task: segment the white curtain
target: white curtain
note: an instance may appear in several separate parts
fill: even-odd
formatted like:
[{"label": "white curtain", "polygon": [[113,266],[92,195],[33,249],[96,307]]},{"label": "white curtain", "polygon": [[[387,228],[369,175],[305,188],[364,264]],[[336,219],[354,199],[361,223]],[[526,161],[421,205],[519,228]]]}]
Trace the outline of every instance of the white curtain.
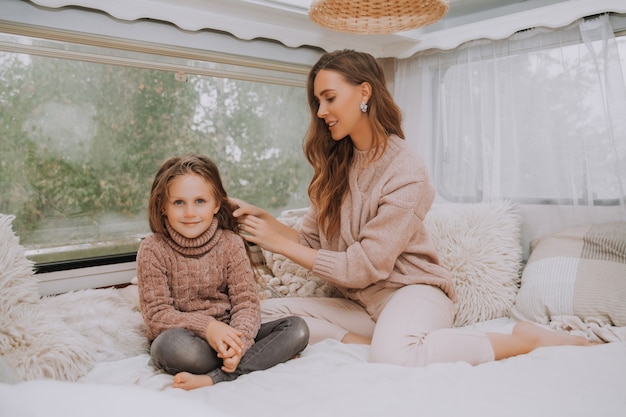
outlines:
[{"label": "white curtain", "polygon": [[438,192],[438,202],[483,202],[506,198],[528,206],[551,207],[554,212],[550,230],[571,224],[620,220],[626,221],[626,89],[618,48],[608,15],[599,15],[560,29],[536,28],[520,32],[508,39],[495,41],[483,40],[473,41],[451,51],[426,51],[408,59],[397,61],[393,94],[403,110],[405,131],[408,141],[425,159]]}]

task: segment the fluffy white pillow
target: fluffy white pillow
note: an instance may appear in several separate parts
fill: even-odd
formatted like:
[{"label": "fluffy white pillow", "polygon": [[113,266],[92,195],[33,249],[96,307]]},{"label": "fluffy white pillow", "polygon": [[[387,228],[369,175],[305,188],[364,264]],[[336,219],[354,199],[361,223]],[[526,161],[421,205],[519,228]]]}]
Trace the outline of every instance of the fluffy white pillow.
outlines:
[{"label": "fluffy white pillow", "polygon": [[19,239],[14,233],[12,229],[12,222],[16,216],[10,215],[0,214],[0,292],[2,299],[8,301],[0,304],[0,328],[4,328],[4,324],[1,320],[6,317],[15,306],[19,303],[26,303],[33,304],[38,302],[39,298],[37,281],[34,277],[33,271],[34,263],[26,258],[24,248],[19,244]]},{"label": "fluffy white pillow", "polygon": [[430,234],[440,259],[440,264],[451,273],[458,298],[455,326],[463,326],[491,319],[508,316],[514,303],[519,286],[522,261],[521,234],[522,219],[518,209],[514,203],[507,201],[499,201],[490,203],[435,205],[427,215],[424,224]]}]

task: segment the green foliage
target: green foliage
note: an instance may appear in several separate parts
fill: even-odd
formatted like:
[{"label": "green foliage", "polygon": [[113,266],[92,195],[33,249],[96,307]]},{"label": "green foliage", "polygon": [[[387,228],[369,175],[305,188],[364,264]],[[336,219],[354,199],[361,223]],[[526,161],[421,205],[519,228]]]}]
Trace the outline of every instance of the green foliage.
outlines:
[{"label": "green foliage", "polygon": [[202,153],[211,157],[219,167],[229,195],[245,199],[276,213],[284,209],[307,205],[306,190],[310,176],[310,169],[303,158],[301,142],[307,123],[305,89],[201,76],[189,76],[187,82],[177,81],[172,72],[133,68],[5,53],[0,55],[0,212],[16,214],[14,228],[26,246],[41,247],[115,239],[148,232],[145,214],[149,190],[154,174],[162,162],[170,156],[188,153]]}]

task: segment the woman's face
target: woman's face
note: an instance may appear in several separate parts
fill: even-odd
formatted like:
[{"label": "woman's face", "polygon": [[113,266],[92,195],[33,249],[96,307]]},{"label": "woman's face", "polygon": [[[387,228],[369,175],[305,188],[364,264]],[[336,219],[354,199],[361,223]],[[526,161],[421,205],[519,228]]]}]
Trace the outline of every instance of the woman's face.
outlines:
[{"label": "woman's face", "polygon": [[320,70],[314,80],[314,94],[319,104],[317,116],[325,121],[334,141],[338,141],[349,135],[358,150],[370,150],[372,140],[371,127],[367,114],[362,112],[359,106],[363,101],[367,102],[369,85],[365,83],[357,86],[348,83],[340,73],[332,70]]}]

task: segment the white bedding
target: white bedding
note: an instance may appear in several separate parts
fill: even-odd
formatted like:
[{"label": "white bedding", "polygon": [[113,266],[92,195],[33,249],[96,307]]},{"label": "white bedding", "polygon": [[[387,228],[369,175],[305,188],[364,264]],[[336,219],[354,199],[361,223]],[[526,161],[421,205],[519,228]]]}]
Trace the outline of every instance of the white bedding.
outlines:
[{"label": "white bedding", "polygon": [[[551,328],[583,334],[591,340],[610,340],[614,342],[590,347],[554,347],[538,349],[529,354],[473,367],[464,363],[445,363],[416,368],[367,363],[368,347],[326,341],[307,347],[301,357],[267,370],[246,375],[235,381],[190,391],[171,388],[172,376],[155,371],[149,364],[144,324],[138,309],[138,293],[135,285],[119,289],[83,290],[40,299],[30,264],[9,227],[12,217],[0,216],[0,382],[0,417],[170,417],[174,416],[251,417],[365,416],[560,417],[626,417],[626,327],[614,327],[559,311],[561,316],[551,315]],[[449,236],[450,248],[458,250],[458,263],[450,260],[449,267],[466,278],[480,278],[480,282],[468,282],[468,288],[483,290],[487,281],[491,283],[477,301],[466,295],[466,305],[472,313],[479,312],[499,292],[491,290],[503,275],[518,280],[518,261],[512,262],[508,274],[501,273],[503,256],[494,248],[487,249],[476,266],[464,258],[478,259],[471,247],[477,242],[485,243],[484,231],[490,234],[490,240],[510,253],[510,246],[519,246],[515,233],[508,233],[510,245],[503,245],[502,225],[492,228],[499,209],[476,212],[474,208],[462,211],[461,219],[483,219],[482,227],[462,227],[462,234],[437,228],[439,237]],[[514,321],[500,318],[472,325],[482,330],[509,333]],[[598,307],[608,306],[606,298],[616,299],[618,308],[624,304],[623,286],[606,287],[607,297],[593,298]],[[456,225],[459,219],[443,210],[437,224]],[[562,292],[539,287],[553,298],[566,296]],[[441,245],[437,250],[443,254],[453,253]],[[465,245],[459,245],[458,235],[463,237]],[[20,378],[29,382],[8,383]],[[556,311],[546,304],[545,311]],[[504,213],[513,214],[504,206]]]},{"label": "white bedding", "polygon": [[[464,363],[435,364],[424,368],[411,368],[367,363],[368,346],[346,345],[329,340],[308,347],[299,358],[267,370],[246,375],[235,381],[190,391],[171,388],[172,376],[153,371],[147,353],[117,361],[100,363],[77,382],[39,380],[15,384],[0,384],[0,417],[134,416],[156,417],[163,416],[299,416],[489,416],[576,417],[626,416],[626,343],[617,342],[588,347],[559,347],[541,348],[529,354],[473,367]],[[488,331],[509,332],[513,322],[508,319],[497,319],[475,325]]]}]

